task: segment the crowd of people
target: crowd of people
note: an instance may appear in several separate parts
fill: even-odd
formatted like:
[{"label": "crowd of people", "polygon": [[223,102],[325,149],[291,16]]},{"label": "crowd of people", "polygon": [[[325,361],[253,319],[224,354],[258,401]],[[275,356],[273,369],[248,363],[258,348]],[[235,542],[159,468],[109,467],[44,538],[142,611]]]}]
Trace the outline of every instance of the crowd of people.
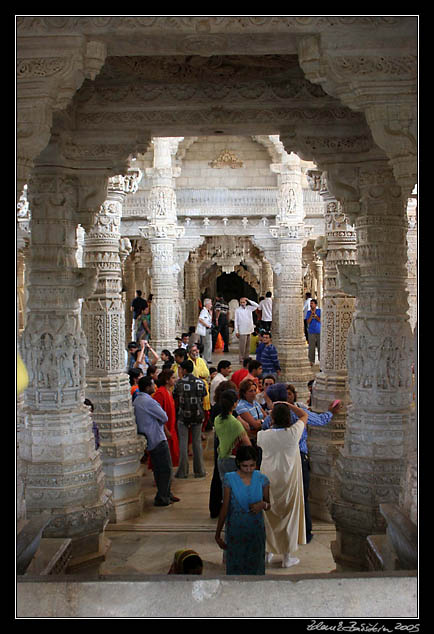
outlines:
[{"label": "crowd of people", "polygon": [[[138,431],[148,439],[144,460],[153,472],[156,488],[154,506],[167,506],[181,500],[172,493],[173,480],[189,477],[189,448],[193,457],[192,468],[195,479],[206,477],[202,443],[204,432],[214,430],[214,466],[209,495],[209,515],[217,521],[215,540],[223,550],[227,574],[265,574],[265,565],[280,553],[283,567],[295,566],[299,561],[294,555],[299,545],[309,543],[313,536],[309,505],[309,459],[306,426],[328,424],[342,403],[333,403],[325,413],[315,413],[310,408],[310,401],[306,404],[298,402],[295,386],[278,381],[281,370],[277,351],[271,340],[272,306],[271,292],[258,303],[242,297],[234,314],[233,325],[241,368],[233,370],[230,360],[223,359],[212,368],[212,354],[221,336],[224,353],[229,351],[229,307],[222,297],[218,297],[214,307],[211,299],[204,299],[196,326],[177,337],[177,348],[172,351],[164,350],[158,355],[150,343],[149,301],[145,306],[138,291],[133,310],[136,340],[128,344],[127,369],[130,377],[131,393]],[[316,301],[306,296],[305,324],[310,356],[318,349],[321,314]],[[194,551],[177,552],[170,572],[180,572],[185,552],[191,555]],[[312,391],[312,380],[307,387]]]}]

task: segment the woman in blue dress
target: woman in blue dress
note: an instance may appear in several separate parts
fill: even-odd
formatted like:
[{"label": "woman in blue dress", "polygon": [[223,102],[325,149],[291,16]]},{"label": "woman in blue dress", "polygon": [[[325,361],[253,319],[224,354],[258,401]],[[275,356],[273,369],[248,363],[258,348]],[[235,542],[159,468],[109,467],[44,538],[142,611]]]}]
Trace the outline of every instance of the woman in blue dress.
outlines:
[{"label": "woman in blue dress", "polygon": [[[250,446],[242,446],[237,450],[236,459],[237,470],[225,474],[223,484],[223,502],[217,525],[215,537],[217,544],[226,552],[226,575],[265,575],[265,529],[263,511],[270,510],[269,491],[269,481],[267,477],[255,468],[257,457],[255,448]],[[221,532],[226,522],[225,536],[226,542],[221,537]]]}]

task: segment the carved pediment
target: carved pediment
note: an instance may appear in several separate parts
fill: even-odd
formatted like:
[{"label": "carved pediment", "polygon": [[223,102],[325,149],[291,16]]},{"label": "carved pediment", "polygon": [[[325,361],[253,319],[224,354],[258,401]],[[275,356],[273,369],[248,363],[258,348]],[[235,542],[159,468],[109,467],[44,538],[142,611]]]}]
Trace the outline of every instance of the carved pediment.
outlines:
[{"label": "carved pediment", "polygon": [[224,149],[220,153],[214,160],[209,162],[210,167],[220,169],[225,167],[229,167],[233,169],[242,168],[243,166],[243,162],[237,158],[235,154],[231,150]]}]

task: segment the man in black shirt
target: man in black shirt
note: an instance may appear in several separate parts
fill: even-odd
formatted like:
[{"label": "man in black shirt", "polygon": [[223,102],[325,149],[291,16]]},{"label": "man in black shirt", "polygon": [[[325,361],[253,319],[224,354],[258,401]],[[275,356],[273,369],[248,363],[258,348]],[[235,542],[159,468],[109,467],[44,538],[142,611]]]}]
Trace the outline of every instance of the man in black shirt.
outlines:
[{"label": "man in black shirt", "polygon": [[148,306],[148,302],[142,297],[142,290],[136,290],[136,297],[132,300],[131,305],[131,310],[133,313],[133,319],[132,332],[135,333],[135,321],[142,310]]},{"label": "man in black shirt", "polygon": [[218,335],[220,333],[222,337],[224,344],[224,348],[223,352],[229,352],[229,324],[228,320],[229,312],[229,306],[225,301],[223,297],[217,297],[215,305],[215,325],[217,326],[213,334],[213,351],[215,346]]}]

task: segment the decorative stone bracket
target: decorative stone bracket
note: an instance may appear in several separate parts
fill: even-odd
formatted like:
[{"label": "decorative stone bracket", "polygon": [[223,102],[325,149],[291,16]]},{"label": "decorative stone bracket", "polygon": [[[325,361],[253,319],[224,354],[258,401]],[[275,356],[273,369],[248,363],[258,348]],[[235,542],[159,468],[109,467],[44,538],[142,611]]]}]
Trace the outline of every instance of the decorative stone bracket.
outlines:
[{"label": "decorative stone bracket", "polygon": [[359,293],[360,267],[356,264],[337,264],[337,279],[336,284],[339,289],[351,296],[357,296]]}]

